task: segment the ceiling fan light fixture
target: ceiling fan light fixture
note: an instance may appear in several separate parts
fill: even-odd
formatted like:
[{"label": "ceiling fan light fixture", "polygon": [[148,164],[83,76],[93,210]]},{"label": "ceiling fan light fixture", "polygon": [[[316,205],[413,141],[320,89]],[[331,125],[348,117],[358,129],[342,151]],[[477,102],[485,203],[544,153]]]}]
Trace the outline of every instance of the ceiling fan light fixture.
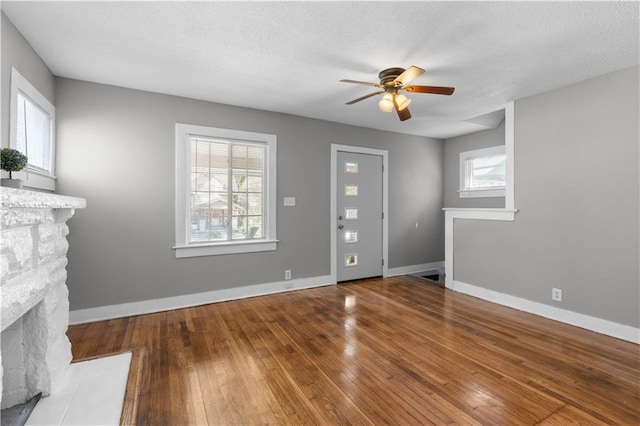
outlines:
[{"label": "ceiling fan light fixture", "polygon": [[389,112],[393,111],[394,106],[393,95],[392,93],[386,92],[383,96],[378,105],[379,105],[379,109],[384,112]]},{"label": "ceiling fan light fixture", "polygon": [[395,100],[397,104],[398,110],[403,110],[408,107],[408,106],[411,102],[411,100],[402,94],[398,94],[395,96]]}]

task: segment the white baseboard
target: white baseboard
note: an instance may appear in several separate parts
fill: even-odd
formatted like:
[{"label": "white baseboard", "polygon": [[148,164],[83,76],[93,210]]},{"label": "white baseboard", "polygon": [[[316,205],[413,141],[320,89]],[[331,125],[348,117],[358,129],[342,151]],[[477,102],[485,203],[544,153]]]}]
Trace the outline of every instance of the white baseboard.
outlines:
[{"label": "white baseboard", "polygon": [[554,320],[627,341],[640,344],[640,329],[591,316],[520,298],[484,288],[458,281],[453,281],[453,290],[482,299]]},{"label": "white baseboard", "polygon": [[404,275],[436,269],[440,270],[444,268],[444,261],[435,262],[415,265],[405,266],[403,267],[389,268],[388,273],[388,277]]},{"label": "white baseboard", "polygon": [[292,280],[252,285],[240,287],[172,297],[119,304],[70,311],[69,318],[69,325],[79,324],[124,317],[158,312],[196,306],[212,303],[253,297],[311,288],[335,284],[331,282],[331,276],[322,276],[296,279]]}]

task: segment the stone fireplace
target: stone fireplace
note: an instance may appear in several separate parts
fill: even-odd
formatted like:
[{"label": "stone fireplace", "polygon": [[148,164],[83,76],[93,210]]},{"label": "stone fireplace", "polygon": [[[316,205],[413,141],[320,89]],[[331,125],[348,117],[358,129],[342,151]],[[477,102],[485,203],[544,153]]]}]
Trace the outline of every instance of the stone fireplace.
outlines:
[{"label": "stone fireplace", "polygon": [[38,393],[49,395],[55,385],[62,377],[71,361],[71,348],[66,333],[69,317],[68,289],[66,283],[66,272],[68,243],[66,237],[69,232],[66,221],[72,217],[76,209],[85,208],[86,204],[84,199],[53,194],[0,187],[1,206],[0,213],[0,275],[1,333],[0,338],[1,408],[6,408],[26,401]]}]

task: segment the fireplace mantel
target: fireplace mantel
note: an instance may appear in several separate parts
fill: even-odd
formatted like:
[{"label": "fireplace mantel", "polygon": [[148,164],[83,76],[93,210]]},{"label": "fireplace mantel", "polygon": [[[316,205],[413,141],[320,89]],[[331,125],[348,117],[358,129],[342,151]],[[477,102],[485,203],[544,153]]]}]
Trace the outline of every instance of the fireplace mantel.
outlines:
[{"label": "fireplace mantel", "polygon": [[54,384],[64,373],[71,360],[70,344],[66,336],[69,311],[68,292],[66,284],[66,272],[68,243],[66,237],[69,231],[66,221],[73,216],[75,210],[85,208],[86,201],[80,198],[4,187],[0,187],[0,270],[0,289],[2,344],[0,355],[2,378],[2,408],[21,403],[37,393],[49,394]]}]

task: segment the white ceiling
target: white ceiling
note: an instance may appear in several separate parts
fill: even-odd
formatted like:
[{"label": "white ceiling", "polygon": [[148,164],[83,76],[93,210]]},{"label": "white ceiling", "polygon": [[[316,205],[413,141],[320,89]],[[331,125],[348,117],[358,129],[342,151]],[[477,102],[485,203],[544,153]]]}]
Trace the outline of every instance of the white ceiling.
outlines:
[{"label": "white ceiling", "polygon": [[[634,65],[639,63],[639,2],[218,2],[2,2],[2,9],[54,73],[59,76],[260,109],[409,134],[447,138],[488,128],[494,115],[474,119],[497,109],[506,103]],[[419,66],[427,71],[412,84],[453,86],[457,89],[452,96],[410,94],[412,119],[401,123],[394,113],[383,113],[377,109],[377,96],[348,107],[344,103],[373,91],[371,87],[339,83],[340,78],[378,82],[377,73],[383,68]]]}]

